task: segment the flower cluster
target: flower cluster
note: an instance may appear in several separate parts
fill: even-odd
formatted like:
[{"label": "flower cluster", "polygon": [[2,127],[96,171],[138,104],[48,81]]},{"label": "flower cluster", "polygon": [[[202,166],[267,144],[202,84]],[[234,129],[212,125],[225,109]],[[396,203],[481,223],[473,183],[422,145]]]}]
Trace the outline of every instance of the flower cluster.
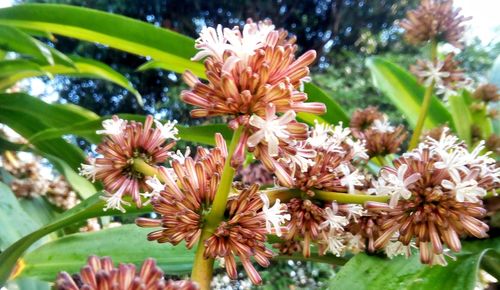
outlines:
[{"label": "flower cluster", "polygon": [[163,229],[152,232],[148,235],[148,240],[155,240],[161,243],[168,242],[176,245],[182,241],[186,241],[186,247],[190,248],[198,242],[203,224],[203,213],[209,210],[218,187],[222,170],[227,154],[227,147],[222,135],[216,134],[216,147],[210,150],[199,147],[195,161],[189,156],[182,161],[176,160],[172,161],[173,172],[166,168],[161,168],[159,177],[165,182],[162,184],[156,180],[160,186],[155,198],[151,202],[154,211],[160,215],[161,219],[140,218],[135,221],[140,227],[162,227]]},{"label": "flower cluster", "polygon": [[422,85],[429,86],[433,84],[436,86],[436,93],[446,97],[458,94],[458,90],[468,86],[472,81],[464,75],[464,70],[458,67],[458,62],[454,60],[455,54],[450,52],[442,61],[438,60],[433,61],[421,60],[417,60],[415,65],[410,66],[410,71],[417,76]]},{"label": "flower cluster", "polygon": [[293,187],[309,193],[312,197],[314,193],[311,189],[316,189],[330,191],[355,193],[356,189],[364,188],[365,184],[365,178],[364,174],[355,168],[355,164],[361,161],[369,159],[364,146],[364,141],[353,141],[349,128],[343,128],[341,124],[337,126],[316,123],[314,127],[310,130],[308,139],[297,146],[307,153],[302,155],[301,162],[294,162],[293,155],[291,161],[286,158],[282,158],[282,162],[289,164],[288,169],[294,181]]},{"label": "flower cluster", "polygon": [[196,42],[196,46],[200,51],[192,60],[199,60],[204,59],[208,84],[203,83],[188,70],[184,75],[184,79],[192,90],[182,92],[182,99],[187,103],[200,107],[191,112],[192,117],[202,117],[220,115],[229,115],[234,117],[234,123],[246,124],[251,115],[265,116],[268,104],[274,104],[277,112],[284,113],[290,110],[314,113],[321,113],[325,112],[325,105],[318,103],[304,103],[307,99],[307,95],[299,90],[301,83],[308,80],[309,71],[308,67],[314,60],[317,54],[312,49],[296,59],[295,54],[297,47],[294,38],[288,38],[288,33],[283,30],[276,30],[273,24],[268,20],[256,23],[249,20],[242,30],[237,27],[230,29],[219,26],[215,28],[204,28]]},{"label": "flower cluster", "polygon": [[79,274],[71,275],[66,272],[59,273],[55,282],[55,289],[62,290],[77,290],[81,289],[98,290],[114,289],[127,290],[141,289],[162,290],[194,290],[199,289],[197,285],[191,281],[185,280],[176,281],[170,280],[165,280],[163,271],[157,266],[155,260],[150,258],[144,261],[139,271],[137,271],[136,266],[132,264],[120,264],[118,267],[114,266],[112,259],[108,257],[100,258],[96,256],[90,256],[86,265],[82,267]]},{"label": "flower cluster", "polygon": [[387,118],[387,116],[381,113],[374,107],[369,107],[363,110],[359,109],[353,113],[350,125],[351,130],[356,138],[364,141],[367,153],[370,157],[383,156],[390,154],[397,153],[400,149],[401,144],[403,143],[407,136],[404,126],[400,125],[396,127],[390,124]]},{"label": "flower cluster", "polygon": [[380,233],[374,244],[374,248],[381,248],[395,238],[405,246],[409,246],[413,241],[420,250],[421,262],[428,264],[444,264],[443,253],[446,247],[456,252],[460,251],[461,246],[459,238],[462,235],[470,235],[479,238],[486,238],[487,225],[479,219],[486,214],[480,200],[488,191],[498,187],[500,172],[496,167],[494,159],[479,153],[485,148],[482,142],[469,153],[465,145],[445,130],[439,140],[429,138],[416,149],[394,160],[394,167],[384,167],[372,191],[380,195],[391,195],[391,202],[387,204],[374,202],[367,202],[366,207],[371,214],[379,216],[383,220],[379,227]]},{"label": "flower cluster", "polygon": [[471,19],[460,15],[460,8],[453,8],[453,0],[422,0],[420,6],[414,10],[410,10],[407,14],[407,18],[401,21],[400,25],[405,31],[405,37],[408,42],[412,44],[418,44],[427,42],[433,40],[445,41],[457,47],[461,46],[460,41],[465,30],[463,22]]},{"label": "flower cluster", "polygon": [[123,204],[128,204],[122,197],[129,194],[138,207],[142,205],[140,193],[148,191],[149,187],[146,182],[146,177],[134,168],[134,159],[139,158],[151,166],[156,166],[166,161],[171,154],[169,150],[175,145],[177,130],[174,126],[176,121],[163,124],[149,116],[144,123],[123,120],[116,116],[103,122],[104,130],[98,130],[97,134],[105,135],[104,140],[98,145],[96,152],[101,156],[94,158],[89,158],[89,164],[81,164],[80,174],[93,181],[98,180],[102,181],[109,195],[103,198],[107,201],[107,208],[118,209],[124,212]]}]

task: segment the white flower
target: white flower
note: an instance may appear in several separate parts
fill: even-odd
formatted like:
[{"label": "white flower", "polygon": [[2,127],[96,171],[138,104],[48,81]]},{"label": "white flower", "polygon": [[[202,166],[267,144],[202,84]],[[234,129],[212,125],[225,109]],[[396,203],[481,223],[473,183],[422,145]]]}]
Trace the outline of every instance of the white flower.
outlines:
[{"label": "white flower", "polygon": [[299,142],[295,145],[297,150],[295,154],[287,154],[280,160],[290,164],[292,171],[292,175],[294,175],[297,169],[297,165],[300,168],[301,172],[307,172],[309,168],[315,164],[314,159],[316,156],[316,150],[304,149],[305,142]]},{"label": "white flower", "polygon": [[447,151],[453,148],[456,148],[457,145],[459,145],[460,141],[457,137],[451,134],[449,134],[449,128],[445,127],[443,130],[439,140],[436,140],[431,137],[428,136],[426,142],[429,146],[431,150],[434,150],[438,152],[445,151]]},{"label": "white flower", "polygon": [[328,207],[325,210],[326,215],[325,217],[325,221],[320,224],[320,229],[329,228],[331,232],[333,230],[343,231],[345,226],[348,224],[348,220],[345,216],[336,215],[338,206],[334,203],[332,203],[332,208]]},{"label": "white flower", "polygon": [[114,194],[110,195],[101,196],[100,199],[106,201],[106,207],[102,210],[106,211],[109,209],[114,209],[119,210],[124,213],[126,212],[122,205],[130,206],[130,203],[122,200],[122,193],[123,192],[119,191]]},{"label": "white flower", "polygon": [[247,143],[249,147],[255,147],[264,140],[268,143],[268,154],[273,157],[278,156],[279,142],[280,139],[287,141],[289,138],[289,134],[286,129],[288,123],[289,123],[295,119],[295,112],[291,110],[288,111],[280,117],[276,117],[274,104],[269,104],[266,110],[266,120],[256,115],[252,115],[249,121],[250,124],[259,130],[257,131],[249,137]]},{"label": "white flower", "polygon": [[340,179],[340,182],[342,186],[346,186],[348,189],[348,193],[355,193],[355,186],[363,186],[363,185],[362,181],[365,179],[364,175],[360,174],[358,169],[354,170],[356,171],[350,172],[350,171],[349,167],[345,164],[341,164],[338,168],[344,176]]},{"label": "white flower", "polygon": [[249,56],[253,55],[257,49],[262,48],[266,42],[268,34],[274,30],[274,25],[270,25],[264,22],[257,23],[248,23],[244,25],[242,33],[236,29],[232,29],[224,28],[224,36],[227,40],[230,48],[232,52],[236,54],[243,62],[245,64],[247,63]]},{"label": "white flower", "polygon": [[343,128],[343,123],[339,121],[339,125],[333,127],[332,131],[332,135],[331,139],[335,140],[335,142],[339,144],[346,140],[349,136],[351,132],[349,128]]},{"label": "white flower", "polygon": [[96,132],[97,134],[112,135],[118,135],[122,134],[124,129],[126,125],[126,121],[122,119],[117,118],[113,118],[111,119],[103,120],[102,125],[104,129],[105,130],[97,130]]},{"label": "white flower", "polygon": [[333,254],[338,257],[341,256],[345,248],[344,241],[343,243],[343,238],[337,233],[339,232],[331,231],[327,235],[326,239],[328,247],[328,250]]},{"label": "white flower", "polygon": [[95,182],[95,179],[96,175],[98,172],[99,171],[95,163],[95,158],[94,160],[93,158],[88,160],[90,164],[86,164],[82,163],[79,169],[79,175],[80,175],[90,180],[92,180],[92,182]]},{"label": "white flower", "polygon": [[266,229],[270,234],[272,231],[272,227],[274,227],[277,236],[281,236],[282,232],[281,231],[281,225],[291,218],[290,214],[285,213],[286,211],[282,209],[282,204],[280,204],[280,200],[277,198],[274,204],[270,209],[270,203],[269,199],[266,194],[261,194],[260,196],[264,204],[263,208],[263,212],[266,218]]},{"label": "white flower", "polygon": [[160,130],[162,138],[167,139],[179,140],[178,139],[177,135],[178,133],[178,129],[174,126],[178,123],[177,122],[176,120],[170,121],[168,121],[164,124],[157,120],[154,120],[155,124],[156,124],[156,128]]},{"label": "white flower", "polygon": [[315,125],[313,129],[311,131],[311,136],[307,139],[307,143],[314,147],[317,147],[322,148],[328,141],[330,137],[332,130],[331,126],[325,123],[319,123],[316,119],[315,121]]},{"label": "white flower", "polygon": [[200,33],[200,37],[196,41],[195,47],[200,50],[191,60],[195,61],[200,60],[206,57],[213,57],[222,62],[222,57],[225,50],[229,48],[229,47],[224,36],[223,30],[221,25],[219,24],[216,29],[209,27],[203,27]]},{"label": "white flower", "polygon": [[443,180],[442,185],[443,187],[450,190],[455,193],[455,197],[457,201],[462,202],[466,201],[475,202],[479,201],[478,197],[482,197],[486,195],[486,190],[478,186],[477,181],[473,180],[463,180],[465,181],[458,180],[453,180],[456,182],[454,183],[448,180]]},{"label": "white flower", "polygon": [[357,222],[357,219],[365,214],[366,211],[364,210],[363,206],[356,204],[348,204],[347,207],[348,207],[347,214],[347,219],[349,220],[351,219],[355,222]]},{"label": "white flower", "polygon": [[179,150],[178,149],[175,153],[171,153],[170,155],[171,159],[176,160],[181,164],[184,164],[186,158],[190,156],[191,152],[191,150],[189,146],[187,146],[184,154]]},{"label": "white flower", "polygon": [[390,206],[395,206],[400,196],[408,200],[411,196],[411,191],[408,190],[408,186],[412,184],[417,181],[421,177],[420,173],[415,173],[406,178],[404,177],[408,168],[408,164],[402,164],[398,169],[397,174],[390,173],[386,171],[387,170],[382,171],[381,178],[378,182],[375,187],[375,192],[379,195],[391,195]]},{"label": "white flower", "polygon": [[423,83],[425,86],[429,86],[434,82],[435,85],[441,85],[443,82],[443,78],[446,78],[450,76],[450,73],[445,71],[441,71],[442,67],[443,69],[444,62],[440,61],[435,66],[434,63],[430,61],[426,61],[426,65],[427,69],[426,70],[422,70],[417,73],[417,76],[425,80],[424,81]]},{"label": "white flower", "polygon": [[450,152],[442,151],[438,152],[442,160],[433,164],[436,169],[444,169],[448,171],[453,180],[460,180],[460,171],[466,174],[468,174],[470,170],[466,167],[469,162],[467,155],[467,151],[461,147],[457,147],[456,149]]},{"label": "white flower", "polygon": [[161,183],[157,177],[156,178],[156,175],[151,178],[149,178],[144,182],[152,189],[151,192],[147,192],[142,194],[144,197],[148,199],[144,204],[145,205],[149,204],[151,201],[153,199],[160,196],[161,191],[165,190],[165,185]]},{"label": "white flower", "polygon": [[352,139],[348,138],[346,141],[349,146],[351,146],[351,150],[353,155],[353,159],[361,159],[365,160],[369,159],[365,145],[365,140],[361,140],[353,141]]},{"label": "white flower", "polygon": [[384,249],[388,258],[392,259],[397,256],[400,255],[404,255],[408,258],[411,254],[411,246],[409,245],[405,245],[399,241],[389,241],[389,242]]},{"label": "white flower", "polygon": [[392,126],[388,120],[387,116],[384,115],[382,119],[375,119],[371,127],[372,129],[381,133],[390,133],[394,132],[395,129],[394,126]]}]

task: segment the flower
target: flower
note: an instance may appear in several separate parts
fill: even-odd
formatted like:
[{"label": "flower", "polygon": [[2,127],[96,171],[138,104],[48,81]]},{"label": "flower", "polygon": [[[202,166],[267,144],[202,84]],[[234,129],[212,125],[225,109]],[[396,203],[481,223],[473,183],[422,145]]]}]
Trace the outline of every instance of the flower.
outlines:
[{"label": "flower", "polygon": [[350,128],[354,136],[363,142],[366,152],[370,157],[379,156],[384,156],[390,154],[397,153],[401,145],[407,136],[405,129],[402,125],[396,127],[390,124],[386,115],[381,113],[374,107],[369,107],[363,110],[358,109],[353,114]]},{"label": "flower", "polygon": [[[380,175],[379,183],[374,192],[381,194],[392,194],[390,205],[370,201],[365,204],[369,215],[378,216],[381,220],[378,237],[375,237],[374,248],[383,248],[395,237],[406,247],[415,241],[415,246],[419,249],[421,262],[427,264],[445,264],[443,253],[447,247],[456,253],[461,250],[460,236],[469,235],[484,239],[487,235],[488,226],[480,220],[486,213],[479,198],[483,196],[487,190],[497,187],[494,161],[479,153],[483,148],[481,144],[468,154],[464,144],[446,136],[444,132],[439,141],[429,138],[419,145],[417,149],[394,160],[394,168],[384,167]],[[397,200],[394,196],[401,196],[405,199]],[[454,161],[447,161],[442,158],[447,158]],[[478,173],[483,170],[482,174]]]},{"label": "flower", "polygon": [[174,126],[178,123],[177,122],[176,120],[170,121],[168,121],[164,124],[157,120],[154,120],[156,127],[160,132],[162,138],[167,139],[178,140],[177,136],[176,136],[178,133],[178,129]]},{"label": "flower", "polygon": [[390,133],[394,132],[395,129],[394,126],[392,126],[388,120],[387,116],[383,115],[382,117],[373,121],[372,129],[381,133]]},{"label": "flower", "polygon": [[467,86],[471,83],[471,80],[466,77],[463,69],[459,68],[459,63],[454,60],[455,55],[453,52],[446,55],[445,59],[441,61],[435,60],[434,61],[418,60],[415,65],[410,66],[410,71],[415,74],[421,83],[426,86],[435,85],[437,94],[444,95],[447,97],[451,95],[457,95],[459,89],[461,89]]},{"label": "flower", "polygon": [[476,88],[476,89],[473,94],[473,97],[477,100],[479,100],[485,102],[485,103],[496,102],[500,101],[500,98],[499,89],[496,85],[492,84],[483,84]]},{"label": "flower", "polygon": [[124,213],[126,212],[122,205],[129,206],[130,206],[130,203],[123,200],[123,191],[118,190],[116,193],[112,194],[105,192],[107,193],[99,198],[103,200],[107,203],[106,204],[105,208],[102,210],[106,211],[109,209],[115,209],[120,211]]},{"label": "flower", "polygon": [[381,174],[381,178],[375,189],[376,194],[381,195],[392,195],[390,203],[393,207],[399,198],[401,196],[406,199],[410,198],[412,194],[408,187],[419,180],[421,177],[421,173],[414,173],[410,175],[407,174],[408,168],[408,164],[401,164],[397,169],[397,171],[391,168],[384,168]]},{"label": "flower", "polygon": [[264,204],[263,209],[264,214],[266,219],[266,229],[268,233],[272,233],[272,227],[274,227],[276,235],[279,237],[282,235],[281,228],[282,225],[285,221],[290,220],[290,214],[286,214],[286,205],[280,204],[280,200],[277,198],[274,204],[270,209],[270,203],[269,199],[266,194],[261,194],[260,196]]},{"label": "flower", "polygon": [[384,115],[375,107],[371,106],[364,109],[356,109],[352,115],[350,123],[350,129],[354,137],[359,139],[363,139],[363,132],[367,129],[373,126],[374,120],[379,120],[384,118]]},{"label": "flower", "polygon": [[355,193],[355,186],[364,186],[363,182],[365,178],[365,176],[359,173],[359,169],[354,170],[356,171],[351,172],[348,165],[342,164],[339,168],[343,175],[343,176],[340,180],[340,184],[343,186],[347,187],[347,192],[350,193]]},{"label": "flower", "polygon": [[[345,216],[337,215],[336,214],[338,210],[337,204],[333,203],[331,208],[329,207],[325,208],[325,221],[320,224],[320,228],[328,228],[331,230],[340,230],[342,231],[344,227],[348,224],[348,220]],[[336,208],[335,210],[333,209]]]},{"label": "flower", "polygon": [[190,112],[192,117],[202,117],[222,115],[228,115],[232,117],[231,126],[247,125],[248,120],[253,114],[263,118],[268,104],[274,104],[277,113],[285,113],[290,110],[297,112],[306,112],[320,114],[326,110],[324,104],[318,103],[304,103],[307,99],[307,95],[299,90],[301,83],[308,78],[309,72],[308,66],[314,61],[316,54],[312,49],[296,59],[295,54],[297,48],[293,38],[287,39],[287,32],[283,30],[276,30],[269,20],[257,23],[248,20],[241,31],[238,27],[231,29],[219,27],[203,29],[195,46],[201,50],[194,58],[195,60],[204,59],[208,83],[202,83],[191,71],[186,71],[183,76],[184,80],[192,89],[181,92],[181,98],[184,102],[198,107]]},{"label": "flower", "polygon": [[121,289],[125,290],[140,289],[173,290],[181,289],[186,290],[195,290],[200,288],[193,282],[186,280],[175,281],[171,280],[165,280],[163,271],[157,266],[155,260],[151,258],[146,259],[143,263],[139,271],[137,271],[135,265],[131,264],[121,264],[117,267],[113,265],[113,261],[108,257],[100,258],[96,256],[90,256],[86,265],[82,267],[79,274],[70,275],[66,272],[59,273],[55,282],[55,288],[59,290],[67,290],[90,289],[98,290],[113,289]]},{"label": "flower", "polygon": [[146,184],[152,189],[151,192],[144,193],[143,196],[147,198],[149,200],[144,204],[149,204],[151,200],[160,196],[160,192],[164,190],[166,188],[165,187],[159,180],[156,176],[156,175],[151,178],[146,179]]},{"label": "flower", "polygon": [[161,176],[164,181],[164,190],[160,191],[159,196],[151,201],[154,212],[160,215],[160,219],[138,218],[136,224],[142,227],[162,228],[148,234],[148,240],[163,243],[168,242],[176,245],[182,241],[186,241],[186,247],[190,248],[198,242],[203,224],[203,212],[211,206],[217,190],[227,154],[227,149],[225,141],[222,135],[216,133],[216,147],[210,150],[199,147],[196,158],[187,157],[182,164],[179,160],[172,161],[173,172],[161,166],[160,171]]},{"label": "flower", "polygon": [[124,130],[127,122],[121,119],[116,116],[113,116],[112,119],[108,119],[103,121],[102,123],[104,130],[97,130],[96,132],[97,134],[112,135],[118,135],[122,134]]},{"label": "flower", "polygon": [[211,236],[205,242],[205,247],[204,256],[213,258],[220,257],[224,258],[224,264],[229,277],[233,280],[237,278],[236,262],[235,257],[237,256],[241,262],[251,281],[255,284],[260,284],[262,280],[259,274],[252,264],[250,259],[252,256],[259,265],[266,267],[270,265],[269,259],[273,256],[273,252],[266,247],[266,215],[263,209],[264,203],[257,193],[258,189],[258,185],[254,185],[250,187],[242,190],[238,195],[229,198],[227,206],[227,212],[228,216],[227,220],[220,223]]},{"label": "flower", "polygon": [[448,180],[443,180],[442,185],[443,187],[450,190],[455,193],[456,200],[460,202],[468,201],[471,202],[478,202],[479,198],[477,197],[482,197],[486,195],[486,190],[478,186],[478,182],[474,180],[454,181],[457,183],[454,183]]},{"label": "flower", "polygon": [[348,128],[343,128],[341,124],[337,126],[316,123],[314,128],[310,130],[308,139],[296,147],[297,152],[305,152],[310,151],[309,155],[304,155],[308,158],[303,161],[308,166],[303,166],[303,170],[294,170],[293,166],[288,165],[288,169],[290,173],[294,178],[294,182],[293,187],[313,195],[313,189],[317,189],[329,191],[336,191],[353,193],[355,190],[363,187],[364,175],[359,173],[355,168],[353,164],[368,157],[365,152],[363,142],[356,142],[352,139]]},{"label": "flower", "polygon": [[295,120],[295,115],[294,111],[290,110],[280,117],[275,117],[275,107],[273,104],[269,104],[266,110],[266,118],[265,120],[255,114],[249,119],[249,124],[258,129],[258,130],[248,137],[247,143],[249,147],[254,147],[263,140],[267,141],[268,148],[268,152],[271,157],[276,157],[278,154],[279,139],[289,141],[290,136],[287,130],[288,123]]},{"label": "flower", "polygon": [[420,44],[431,40],[446,41],[457,47],[461,47],[460,40],[465,30],[463,23],[471,18],[460,15],[460,8],[453,8],[453,1],[449,0],[422,0],[418,8],[407,12],[407,18],[402,20],[399,24],[405,30],[405,39],[412,44]]},{"label": "flower", "polygon": [[112,208],[124,211],[123,204],[129,204],[121,199],[128,194],[139,208],[142,204],[140,194],[149,189],[145,176],[134,168],[135,159],[154,167],[166,161],[171,154],[169,150],[175,145],[174,141],[176,129],[172,127],[175,122],[168,122],[165,126],[156,121],[156,128],[152,127],[154,121],[152,116],[148,116],[144,124],[133,121],[129,122],[119,119],[116,115],[110,120],[103,121],[104,130],[100,130],[106,135],[95,151],[100,155],[95,158],[89,158],[89,164],[82,164],[80,168],[80,174],[93,181],[98,180],[103,182],[105,190],[109,193],[103,198],[107,201],[106,209]]}]

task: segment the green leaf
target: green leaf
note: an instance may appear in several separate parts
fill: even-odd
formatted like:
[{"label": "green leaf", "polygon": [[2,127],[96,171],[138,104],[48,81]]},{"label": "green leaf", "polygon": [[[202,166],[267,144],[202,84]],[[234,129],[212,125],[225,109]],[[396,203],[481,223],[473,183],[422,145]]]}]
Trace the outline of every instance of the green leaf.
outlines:
[{"label": "green leaf", "polygon": [[[22,79],[47,75],[64,75],[69,77],[90,78],[102,79],[113,83],[122,87],[133,93],[137,100],[139,105],[143,105],[142,97],[125,76],[122,75],[103,63],[94,60],[73,56],[70,58],[66,57],[62,54],[58,54],[56,58],[58,64],[50,66],[42,66],[25,60],[5,61],[6,70],[3,74],[4,78],[0,79],[0,88],[7,88],[13,85]],[[0,69],[2,66],[2,62],[0,62]],[[3,76],[0,71],[0,78]]]},{"label": "green leaf", "polygon": [[472,116],[468,106],[464,97],[462,94],[454,96],[449,96],[448,100],[450,107],[450,112],[452,116],[458,136],[463,140],[470,146],[471,144],[471,127],[473,123]]},{"label": "green leaf", "polygon": [[63,160],[55,156],[47,154],[42,155],[49,160],[54,166],[57,170],[60,173],[64,176],[66,180],[71,186],[79,195],[81,198],[85,199],[89,197],[94,194],[97,190],[95,186],[89,181],[85,178],[81,176],[74,170]]},{"label": "green leaf", "polygon": [[48,224],[54,220],[58,214],[55,210],[55,207],[47,201],[44,197],[40,196],[29,198],[22,198],[18,200],[21,206],[25,212],[29,214],[32,219],[38,221],[40,225],[44,225]]},{"label": "green leaf", "polygon": [[[78,222],[95,217],[111,215],[118,215],[122,214],[120,211],[112,210],[103,211],[105,202],[99,198],[103,193],[96,193],[76,206],[62,214],[55,220],[51,223],[25,236],[17,241],[4,251],[0,253],[0,277],[0,285],[4,285],[14,268],[18,259],[30,246],[43,237],[53,232]],[[134,206],[126,206],[127,213],[142,213],[151,212],[152,210],[151,206],[145,206],[141,208],[137,208]]]},{"label": "green leaf", "polygon": [[54,64],[53,56],[48,47],[39,41],[33,38],[29,35],[15,28],[3,25],[0,25],[0,49],[6,51],[10,51],[15,52],[32,57],[42,62],[43,63]]},{"label": "green leaf", "polygon": [[345,265],[330,282],[330,288],[339,290],[346,289],[368,290],[372,289],[397,290],[423,289],[430,290],[438,290],[442,289],[455,290],[474,289],[481,260],[488,251],[492,250],[491,246],[496,244],[495,248],[498,248],[499,238],[491,240],[477,241],[473,246],[469,247],[467,242],[463,242],[464,250],[458,254],[455,262],[449,258],[447,267],[437,266],[432,267],[420,264],[418,254],[414,255],[408,259],[402,256],[397,257],[391,260],[375,256],[371,256],[364,254],[358,254]]},{"label": "green leaf", "polygon": [[150,257],[155,258],[159,266],[169,275],[189,274],[191,270],[194,257],[194,251],[186,249],[184,245],[173,246],[169,244],[160,244],[154,241],[149,243],[146,238],[151,229],[140,228],[134,224],[117,227],[90,233],[81,233],[70,235],[46,244],[26,255],[23,259],[25,265],[19,277],[32,277],[53,282],[58,272],[63,271],[70,273],[78,273],[80,269],[86,262],[89,255],[110,256],[116,264],[120,262],[133,264],[140,266],[144,260]]},{"label": "green leaf", "polygon": [[[405,116],[411,126],[415,128],[423,99],[425,90],[409,72],[402,68],[380,57],[367,58],[366,65],[371,71],[373,82],[375,87],[382,91]],[[453,128],[453,121],[450,114],[441,101],[434,96],[432,96],[429,110],[424,127],[428,129],[432,128],[441,124],[447,124]]]},{"label": "green leaf", "polygon": [[[77,123],[73,125],[59,129],[53,128],[40,132],[31,138],[29,142],[38,142],[55,138],[68,134],[72,134],[84,137],[94,143],[99,143],[102,137],[102,136],[95,134],[96,130],[102,129],[102,121],[111,118],[108,116],[99,119]],[[214,136],[216,132],[221,133],[229,141],[233,132],[225,125],[219,124],[211,124],[213,125],[187,126],[177,125],[179,132],[178,136],[184,141],[188,141],[211,145],[215,145]],[[145,117],[140,115],[126,114],[119,114],[118,116],[123,119],[139,121],[144,121]]]},{"label": "green leaf", "polygon": [[76,56],[72,56],[70,57],[76,68],[76,70],[66,66],[57,66],[45,68],[48,71],[54,74],[60,74],[68,76],[80,77],[97,78],[112,82],[126,89],[134,94],[140,106],[143,106],[143,101],[141,96],[126,77],[117,72],[107,65],[98,61],[93,60]]},{"label": "green leaf", "polygon": [[[49,75],[49,73],[45,72],[39,65],[31,61],[27,60],[19,59],[14,60],[6,60],[0,61],[0,79],[7,77],[11,75],[20,74],[32,74],[45,75]],[[2,86],[1,88],[6,88]]]},{"label": "green leaf", "polygon": [[6,184],[0,182],[0,227],[1,231],[0,238],[0,251],[4,250],[16,241],[25,235],[35,230],[40,227],[40,224],[34,221],[22,208],[14,194]]},{"label": "green leaf", "polygon": [[482,106],[479,110],[479,108],[472,110],[471,111],[470,107],[474,102],[472,95],[469,91],[463,89],[462,97],[469,109],[472,119],[471,126],[472,124],[480,129],[481,134],[480,139],[486,139],[492,134],[494,130],[493,126],[493,122],[491,118],[488,113],[488,109],[486,106]]},{"label": "green leaf", "polygon": [[204,68],[202,64],[193,62],[189,60],[196,53],[193,40],[181,34],[126,17],[80,7],[63,5],[39,4],[26,4],[0,9],[0,24],[24,28],[46,31],[91,42],[97,42],[118,49],[135,54],[150,57],[168,64],[170,70],[181,73],[188,68],[198,75],[204,75]]},{"label": "green leaf", "polygon": [[320,102],[325,104],[327,109],[326,113],[320,116],[315,115],[307,113],[298,113],[298,118],[302,120],[311,125],[314,125],[314,121],[316,118],[319,122],[322,120],[329,124],[336,124],[342,122],[344,126],[348,126],[350,121],[348,116],[338,103],[317,86],[311,83],[304,83],[304,92],[308,94],[308,102]]},{"label": "green leaf", "polygon": [[[46,130],[52,127],[59,127],[79,121],[88,120],[82,113],[75,113],[74,108],[68,109],[61,106],[53,106],[31,96],[19,92],[14,94],[0,94],[0,122],[6,124],[24,137],[28,139],[35,134],[41,131]],[[72,169],[76,170],[83,161],[84,157],[83,152],[77,147],[68,143],[60,137],[49,141],[34,142],[33,145],[39,150],[44,153],[58,157],[64,160],[69,164]]]}]

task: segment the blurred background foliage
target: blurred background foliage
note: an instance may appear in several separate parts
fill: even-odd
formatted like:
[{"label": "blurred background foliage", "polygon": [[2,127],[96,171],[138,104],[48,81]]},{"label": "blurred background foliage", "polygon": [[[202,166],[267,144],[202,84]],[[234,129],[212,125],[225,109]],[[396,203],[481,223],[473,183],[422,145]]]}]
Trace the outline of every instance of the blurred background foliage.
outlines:
[{"label": "blurred background foliage", "polygon": [[[19,0],[15,3],[53,3],[75,5],[120,14],[173,30],[195,38],[203,26],[212,26],[219,24],[226,26],[242,25],[248,17],[257,20],[269,18],[279,27],[285,27],[296,36],[301,50],[315,49],[318,53],[318,58],[313,69],[313,81],[336,99],[350,114],[355,108],[377,105],[395,121],[402,120],[393,105],[374,88],[368,71],[364,65],[365,59],[372,55],[380,55],[405,67],[415,62],[420,53],[415,47],[407,45],[401,38],[401,30],[395,25],[395,21],[404,17],[406,10],[419,4],[414,0],[392,0],[374,1],[352,0],[326,0],[286,1],[279,0],[207,1],[203,0],[183,1],[159,0],[137,1],[113,0]],[[75,54],[104,62],[127,77],[144,98],[145,106],[141,109],[132,93],[103,80],[70,79],[66,77],[57,77],[51,82],[58,92],[61,102],[69,102],[85,107],[101,115],[116,113],[151,113],[163,118],[175,118],[181,123],[187,124],[200,121],[189,119],[188,106],[178,101],[180,91],[184,87],[178,74],[157,70],[136,73],[135,69],[145,62],[144,58],[115,50],[108,49],[104,46],[59,36],[50,44],[65,54]],[[483,45],[478,38],[465,46],[458,56],[464,68],[479,82],[491,67],[495,57],[500,51],[500,44]]]}]

